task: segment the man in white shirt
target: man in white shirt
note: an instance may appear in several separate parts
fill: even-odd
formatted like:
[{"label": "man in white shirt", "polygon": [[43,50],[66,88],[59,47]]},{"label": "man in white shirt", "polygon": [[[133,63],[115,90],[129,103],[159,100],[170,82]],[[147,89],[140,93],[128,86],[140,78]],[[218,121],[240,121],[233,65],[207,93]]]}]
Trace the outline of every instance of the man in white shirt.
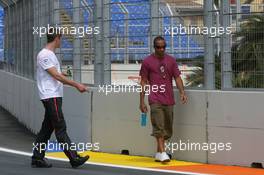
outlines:
[{"label": "man in white shirt", "polygon": [[80,83],[67,79],[61,71],[60,64],[55,54],[55,49],[60,47],[61,35],[54,32],[54,30],[52,35],[52,31],[47,34],[47,43],[45,47],[39,53],[37,57],[37,84],[40,98],[44,106],[45,110],[45,115],[40,132],[38,134],[36,140],[34,144],[32,160],[31,165],[33,167],[41,167],[48,168],[53,166],[44,159],[45,155],[45,151],[41,149],[45,144],[47,148],[47,143],[50,137],[55,129],[55,134],[59,144],[63,144],[64,152],[69,159],[73,169],[85,163],[89,158],[89,156],[82,157],[78,155],[76,150],[70,150],[72,143],[66,131],[66,124],[63,116],[62,107],[63,88],[63,84],[66,84],[76,88],[81,93],[87,91],[87,87]]}]

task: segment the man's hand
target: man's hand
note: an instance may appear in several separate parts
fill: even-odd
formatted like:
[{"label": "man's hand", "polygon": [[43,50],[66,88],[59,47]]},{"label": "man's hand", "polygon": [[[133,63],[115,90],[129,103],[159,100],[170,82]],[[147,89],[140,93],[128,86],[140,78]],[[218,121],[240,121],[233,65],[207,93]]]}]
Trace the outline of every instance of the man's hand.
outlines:
[{"label": "man's hand", "polygon": [[185,93],[184,92],[180,94],[180,99],[182,104],[186,104],[188,100],[188,99]]},{"label": "man's hand", "polygon": [[79,83],[76,85],[76,89],[80,92],[82,93],[88,91],[88,87],[83,84]]},{"label": "man's hand", "polygon": [[62,75],[67,77],[69,75],[67,73],[63,72],[61,73]]},{"label": "man's hand", "polygon": [[178,90],[179,88],[180,95],[180,99],[182,104],[186,104],[188,100],[188,99],[184,91],[184,87],[183,82],[180,76],[179,76],[175,78],[175,80]]},{"label": "man's hand", "polygon": [[148,111],[148,109],[146,105],[144,104],[146,103],[141,103],[139,109],[140,107],[140,111],[143,113],[147,113]]}]

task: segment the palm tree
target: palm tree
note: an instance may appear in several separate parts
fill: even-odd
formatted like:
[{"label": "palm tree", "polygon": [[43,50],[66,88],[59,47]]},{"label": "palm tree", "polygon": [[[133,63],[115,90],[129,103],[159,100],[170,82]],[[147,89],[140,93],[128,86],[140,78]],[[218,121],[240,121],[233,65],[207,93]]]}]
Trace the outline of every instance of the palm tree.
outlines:
[{"label": "palm tree", "polygon": [[[233,81],[233,87],[254,88],[264,88],[264,15],[254,15],[244,20],[241,25],[240,31],[234,34],[233,38],[234,44],[232,48],[232,59]],[[200,62],[193,66],[198,67],[188,79],[188,85],[194,87],[202,85],[204,81],[204,73],[203,57],[199,58]],[[221,89],[221,63],[219,57],[215,57],[215,83],[216,89]],[[245,3],[252,3],[254,0],[249,0]],[[215,4],[218,6],[218,0],[215,0]]]},{"label": "palm tree", "polygon": [[[233,87],[240,88],[264,88],[264,16],[259,15],[257,16],[252,16],[245,20],[241,25],[240,31],[234,34],[234,39],[235,43],[232,48],[232,59],[233,81]],[[194,87],[203,84],[204,78],[203,71],[203,58],[201,57],[199,62],[194,66],[198,67],[188,79],[188,85]],[[216,89],[221,89],[221,65],[219,57],[215,57],[215,64],[216,78],[215,83]]]},{"label": "palm tree", "polygon": [[240,31],[234,34],[234,39],[235,43],[232,48],[232,68],[234,71],[234,77],[233,81],[234,87],[243,87],[260,88],[264,88],[264,29],[264,15],[254,15],[244,20],[241,26]]},{"label": "palm tree", "polygon": [[[195,58],[196,62],[197,63],[192,66],[196,67],[196,68],[190,76],[188,77],[187,82],[187,86],[194,87],[202,87],[204,83],[204,57],[202,57],[200,56]],[[221,64],[220,57],[216,55],[215,56],[215,88],[217,89],[221,89]]]},{"label": "palm tree", "polygon": [[214,5],[215,3],[216,7],[219,7],[219,0],[214,0]]}]

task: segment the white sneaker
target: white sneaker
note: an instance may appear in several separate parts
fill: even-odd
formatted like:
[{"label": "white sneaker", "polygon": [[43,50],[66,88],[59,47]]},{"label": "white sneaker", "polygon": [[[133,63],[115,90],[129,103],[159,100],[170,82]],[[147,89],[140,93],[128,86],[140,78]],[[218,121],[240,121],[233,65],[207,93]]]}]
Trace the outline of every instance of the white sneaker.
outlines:
[{"label": "white sneaker", "polygon": [[155,155],[155,160],[156,162],[160,162],[161,160],[161,153],[159,152],[158,151]]},{"label": "white sneaker", "polygon": [[163,162],[170,162],[170,159],[166,152],[162,152],[161,154],[160,152],[160,161]]}]

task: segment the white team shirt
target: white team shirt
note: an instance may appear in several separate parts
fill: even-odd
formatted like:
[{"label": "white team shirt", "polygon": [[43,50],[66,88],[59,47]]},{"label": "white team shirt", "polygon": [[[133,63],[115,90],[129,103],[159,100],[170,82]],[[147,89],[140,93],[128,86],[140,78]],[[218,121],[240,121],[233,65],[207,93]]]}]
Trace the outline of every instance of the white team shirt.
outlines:
[{"label": "white team shirt", "polygon": [[38,53],[37,60],[37,83],[39,94],[41,100],[56,97],[63,97],[63,84],[52,77],[46,70],[52,67],[55,67],[60,74],[61,72],[60,64],[54,52],[45,48],[44,48]]}]

